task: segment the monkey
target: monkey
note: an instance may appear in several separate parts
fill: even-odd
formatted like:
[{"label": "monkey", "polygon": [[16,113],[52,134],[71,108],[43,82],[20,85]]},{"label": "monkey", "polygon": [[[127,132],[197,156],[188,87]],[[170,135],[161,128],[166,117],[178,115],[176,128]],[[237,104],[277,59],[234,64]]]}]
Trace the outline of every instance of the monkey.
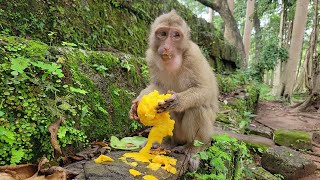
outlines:
[{"label": "monkey", "polygon": [[[172,96],[164,101],[159,103],[156,109],[158,113],[169,111],[171,117],[175,122],[173,134],[166,142],[172,150],[187,154],[189,165],[189,170],[193,171],[197,169],[200,162],[199,158],[191,158],[210,144],[213,133],[213,124],[215,120],[218,109],[218,88],[215,76],[211,67],[198,46],[190,38],[190,29],[184,19],[177,14],[173,9],[171,12],[161,15],[155,19],[151,26],[148,48],[146,52],[146,59],[150,74],[150,84],[143,90],[140,93],[136,99],[132,101],[132,105],[129,113],[130,119],[138,120],[137,109],[141,97],[157,89],[161,93],[172,93]],[[196,147],[192,144],[196,140],[203,142],[207,146]]]}]

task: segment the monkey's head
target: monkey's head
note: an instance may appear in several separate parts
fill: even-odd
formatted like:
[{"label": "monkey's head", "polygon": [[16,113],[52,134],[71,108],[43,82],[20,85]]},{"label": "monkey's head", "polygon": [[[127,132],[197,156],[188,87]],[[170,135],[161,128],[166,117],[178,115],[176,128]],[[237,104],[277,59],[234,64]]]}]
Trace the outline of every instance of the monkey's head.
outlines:
[{"label": "monkey's head", "polygon": [[179,68],[182,62],[182,57],[183,53],[188,47],[190,36],[190,29],[186,22],[177,14],[175,10],[172,10],[170,13],[164,14],[155,19],[154,23],[151,26],[151,32],[149,38],[149,45],[152,50],[160,58],[156,58],[161,61],[161,64],[166,66],[173,70]]}]

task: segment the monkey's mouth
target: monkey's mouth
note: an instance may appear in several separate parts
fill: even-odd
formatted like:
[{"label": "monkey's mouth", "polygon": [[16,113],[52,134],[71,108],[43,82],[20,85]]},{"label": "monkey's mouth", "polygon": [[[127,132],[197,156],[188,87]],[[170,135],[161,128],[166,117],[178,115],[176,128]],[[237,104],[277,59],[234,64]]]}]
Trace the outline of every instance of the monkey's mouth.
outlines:
[{"label": "monkey's mouth", "polygon": [[172,55],[168,54],[162,54],[161,56],[162,60],[166,62],[171,60],[172,59]]}]

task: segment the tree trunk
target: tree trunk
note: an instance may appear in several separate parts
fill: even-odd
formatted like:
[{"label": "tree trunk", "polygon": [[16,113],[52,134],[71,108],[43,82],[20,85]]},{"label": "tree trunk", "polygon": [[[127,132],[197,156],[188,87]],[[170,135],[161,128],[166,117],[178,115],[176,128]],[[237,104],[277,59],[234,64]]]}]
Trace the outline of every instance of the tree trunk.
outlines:
[{"label": "tree trunk", "polygon": [[[232,38],[232,33],[231,35],[232,31],[231,33],[232,30],[227,27],[229,26],[225,26],[224,31],[224,38],[229,42],[233,41],[231,40]],[[234,14],[234,0],[227,0],[228,5],[232,15]]]},{"label": "tree trunk", "polygon": [[312,85],[311,87],[312,81],[312,66],[313,54],[315,53],[316,39],[317,34],[315,32],[315,28],[313,28],[311,33],[309,42],[310,42],[309,48],[307,49],[304,60],[303,67],[302,65],[301,70],[297,83],[298,81],[296,88],[295,86],[295,91],[299,91],[302,92],[306,87],[309,91],[309,93],[312,89]]},{"label": "tree trunk", "polygon": [[213,11],[209,6],[208,9],[208,22],[211,23],[212,23],[213,17]]},{"label": "tree trunk", "polygon": [[236,47],[241,57],[240,64],[240,65],[242,69],[246,69],[247,67],[246,59],[244,48],[241,36],[235,20],[229,8],[226,0],[216,0],[213,2],[210,0],[197,0],[197,1],[206,6],[211,8],[220,14],[221,18],[223,19],[225,26],[226,27],[231,30],[231,37],[230,42],[232,45]]},{"label": "tree trunk", "polygon": [[297,67],[300,57],[302,47],[304,31],[307,19],[308,7],[308,3],[305,2],[305,0],[297,0],[296,4],[296,8],[293,26],[291,44],[290,42],[289,57],[285,65],[284,70],[282,78],[281,92],[281,96],[282,96],[290,102],[291,102],[291,99],[296,78]]},{"label": "tree trunk", "polygon": [[255,65],[257,64],[260,59],[260,53],[262,49],[262,46],[261,41],[262,43],[261,31],[260,20],[258,16],[258,13],[256,12],[254,13],[253,22],[255,30],[255,58],[254,56],[252,64]]},{"label": "tree trunk", "polygon": [[296,107],[296,110],[303,111],[316,111],[320,112],[320,63],[319,54],[317,50],[318,34],[319,26],[319,22],[318,13],[319,15],[318,8],[318,0],[314,0],[314,17],[313,22],[314,24],[313,29],[313,33],[310,40],[310,48],[308,49],[310,53],[309,55],[311,58],[312,65],[310,65],[312,70],[312,76],[310,82],[311,88],[311,92],[309,96],[301,105]]},{"label": "tree trunk", "polygon": [[245,26],[244,28],[243,41],[246,57],[247,62],[247,66],[249,63],[249,59],[250,43],[251,33],[253,25],[253,21],[254,9],[255,0],[247,0],[246,17]]},{"label": "tree trunk", "polygon": [[[275,96],[280,96],[280,89],[279,91],[280,86],[281,76],[281,70],[282,64],[281,60],[278,59],[274,71],[273,76],[272,93]],[[286,2],[282,1],[281,15],[280,24],[279,35],[278,33],[279,42],[278,46],[281,47],[282,47],[283,39],[283,31],[285,19],[285,17],[286,11],[285,6],[286,8],[285,3]]]}]

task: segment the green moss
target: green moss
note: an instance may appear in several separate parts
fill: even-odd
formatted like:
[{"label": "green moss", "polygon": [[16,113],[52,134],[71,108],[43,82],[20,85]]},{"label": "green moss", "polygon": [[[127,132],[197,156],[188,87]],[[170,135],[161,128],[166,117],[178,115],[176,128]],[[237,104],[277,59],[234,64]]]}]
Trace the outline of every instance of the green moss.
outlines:
[{"label": "green moss", "polygon": [[288,130],[280,129],[274,131],[274,142],[280,145],[290,147],[297,149],[302,149],[311,150],[312,148],[312,142],[311,135],[306,132],[302,131],[294,130]]},{"label": "green moss", "polygon": [[268,144],[255,143],[247,141],[245,141],[246,145],[249,149],[254,151],[255,152],[261,153],[265,152],[269,150],[270,146],[266,145]]},{"label": "green moss", "polygon": [[218,33],[213,29],[212,25],[198,18],[188,9],[181,4],[176,0],[169,0],[164,3],[160,3],[156,0],[146,1],[117,1],[109,0],[101,2],[95,1],[71,1],[73,2],[57,1],[51,2],[31,0],[13,0],[0,2],[1,13],[2,17],[0,21],[0,32],[8,34],[39,39],[47,44],[59,46],[62,42],[70,42],[84,49],[120,51],[136,55],[143,56],[147,47],[147,38],[151,22],[158,16],[164,12],[168,12],[174,9],[185,19],[194,31],[191,31],[193,40],[200,45],[202,49],[208,50],[206,54],[214,59],[215,63],[224,67],[229,63],[235,63],[235,58],[230,56],[230,52],[235,52],[231,46],[222,40],[222,33]]}]

